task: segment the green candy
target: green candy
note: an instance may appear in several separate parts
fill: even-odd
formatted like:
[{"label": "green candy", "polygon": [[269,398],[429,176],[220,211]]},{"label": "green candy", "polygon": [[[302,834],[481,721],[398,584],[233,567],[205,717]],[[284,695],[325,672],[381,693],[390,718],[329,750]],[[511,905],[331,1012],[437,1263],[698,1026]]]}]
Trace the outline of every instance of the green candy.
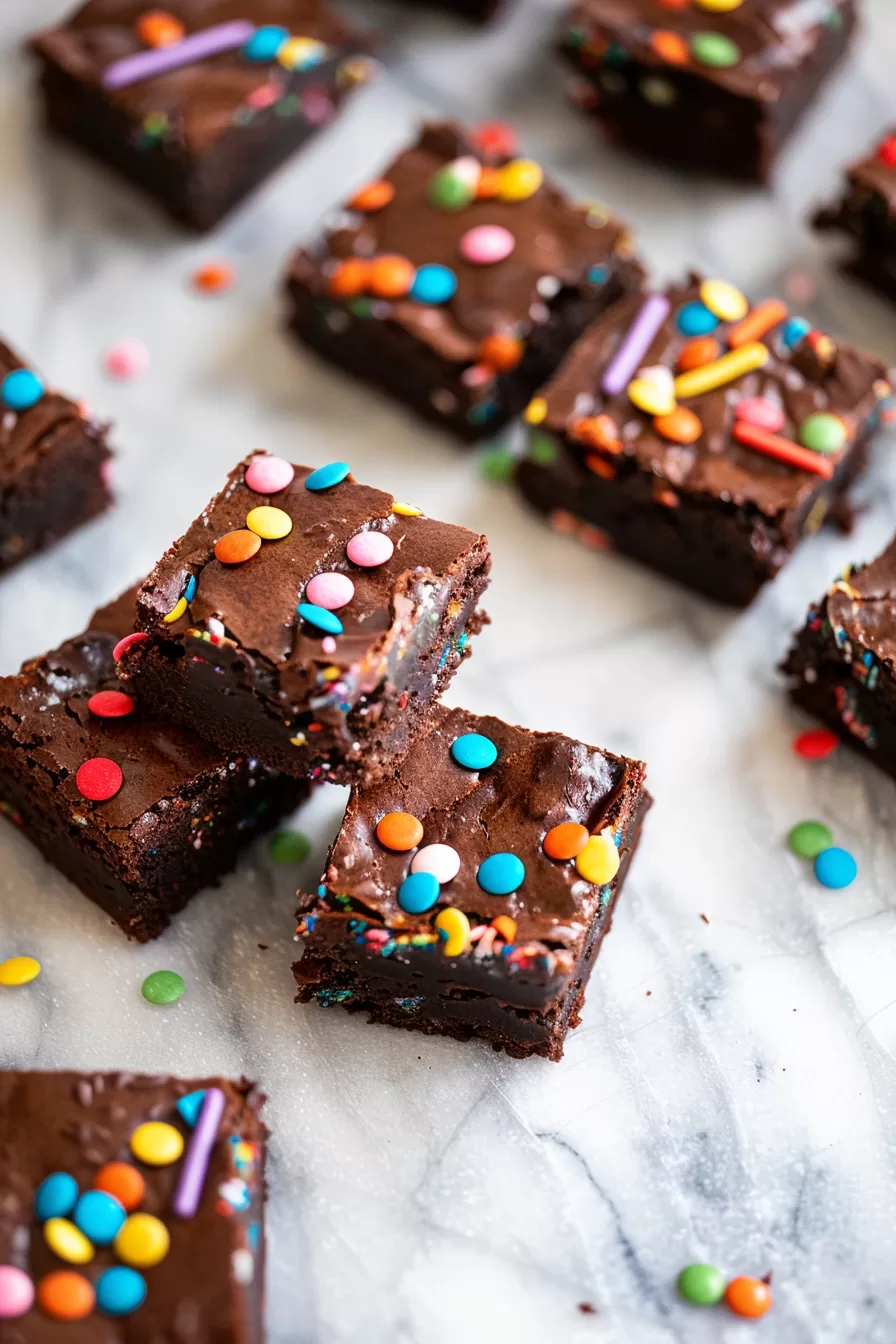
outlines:
[{"label": "green candy", "polygon": [[528,447],[528,457],[541,465],[551,465],[556,462],[559,454],[556,440],[544,434],[532,433]]},{"label": "green candy", "polygon": [[176,972],[168,970],[160,970],[149,975],[144,981],[141,988],[142,995],[148,1002],[158,1005],[163,1005],[177,1002],[182,996],[185,989],[185,983],[181,975]]},{"label": "green candy", "polygon": [[826,413],[813,413],[802,422],[799,432],[799,441],[804,447],[822,454],[831,454],[839,452],[847,441],[847,429],[839,417]]},{"label": "green candy", "polygon": [[281,830],[269,841],[269,853],[272,860],[277,863],[284,864],[298,864],[303,862],[309,855],[311,848],[310,840],[301,832],[294,830]]},{"label": "green candy", "polygon": [[436,172],[430,180],[428,187],[428,199],[431,205],[443,211],[458,212],[468,207],[475,199],[475,183],[471,173],[466,171],[467,164],[462,161],[455,161]]},{"label": "green candy", "polygon": [[832,833],[828,827],[821,822],[809,820],[799,823],[793,827],[788,836],[788,844],[793,853],[804,858],[813,859],[824,850],[830,848],[833,843]]},{"label": "green candy", "polygon": [[691,53],[695,60],[706,66],[716,68],[727,68],[737,65],[742,57],[738,45],[724,35],[712,32],[701,32],[693,35],[690,44]]},{"label": "green candy", "polygon": [[480,460],[480,470],[483,477],[488,480],[495,482],[505,482],[511,479],[514,473],[516,457],[512,451],[504,447],[495,447],[484,450]]},{"label": "green candy", "polygon": [[726,1287],[726,1281],[721,1271],[712,1265],[696,1263],[685,1267],[678,1276],[677,1284],[678,1290],[682,1297],[691,1304],[707,1306],[714,1305],[722,1300]]}]

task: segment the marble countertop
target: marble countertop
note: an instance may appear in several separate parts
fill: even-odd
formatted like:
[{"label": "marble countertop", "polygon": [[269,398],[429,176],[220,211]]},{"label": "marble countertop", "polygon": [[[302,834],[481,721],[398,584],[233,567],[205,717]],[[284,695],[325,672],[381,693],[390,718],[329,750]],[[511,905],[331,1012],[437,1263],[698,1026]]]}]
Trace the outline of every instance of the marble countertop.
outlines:
[{"label": "marble countertop", "polygon": [[[78,631],[92,609],[146,569],[205,502],[234,461],[256,445],[312,463],[347,457],[358,475],[491,536],[495,564],[488,605],[493,621],[451,690],[452,701],[646,758],[657,804],[563,1063],[515,1062],[481,1048],[371,1026],[336,1009],[293,1006],[293,894],[297,879],[316,881],[343,799],[325,788],[299,818],[315,849],[302,872],[270,866],[263,845],[217,893],[198,898],[159,943],[133,947],[10,826],[0,833],[0,956],[33,952],[45,969],[28,991],[6,992],[0,1006],[0,1064],[249,1073],[270,1092],[269,1344],[673,1344],[893,1344],[896,1176],[896,787],[852,754],[808,765],[789,750],[799,719],[783,699],[774,666],[806,608],[845,560],[871,558],[893,531],[896,514],[894,440],[882,441],[862,492],[869,506],[852,538],[819,534],[746,614],[726,613],[622,559],[587,553],[548,531],[507,489],[482,480],[473,456],[300,353],[281,332],[276,284],[288,252],[326,210],[401,143],[422,111],[516,120],[526,148],[576,193],[604,197],[635,224],[646,257],[667,277],[694,262],[761,295],[783,285],[823,328],[896,359],[895,313],[836,273],[803,223],[810,204],[834,191],[841,164],[892,119],[896,24],[891,0],[865,0],[865,33],[786,154],[774,191],[684,181],[599,143],[586,119],[568,104],[549,40],[558,16],[554,0],[520,0],[482,32],[430,10],[357,6],[391,33],[382,78],[358,96],[341,120],[210,240],[188,240],[92,164],[39,136],[20,38],[68,8],[62,0],[4,0],[0,8],[0,326],[50,377],[116,421],[118,506],[105,518],[0,582],[0,671]],[[679,1268],[705,1258],[731,1273],[774,1273],[775,1310],[758,1325],[681,1305],[672,1288]],[[859,880],[842,894],[821,889],[782,844],[790,825],[809,815],[827,819],[860,862]],[[142,381],[113,385],[102,374],[102,352],[123,336],[145,340],[154,362]],[[175,1010],[153,1009],[139,998],[142,977],[161,966],[183,971],[189,990]],[[192,294],[187,279],[200,260],[233,259],[239,284],[213,301]]]}]

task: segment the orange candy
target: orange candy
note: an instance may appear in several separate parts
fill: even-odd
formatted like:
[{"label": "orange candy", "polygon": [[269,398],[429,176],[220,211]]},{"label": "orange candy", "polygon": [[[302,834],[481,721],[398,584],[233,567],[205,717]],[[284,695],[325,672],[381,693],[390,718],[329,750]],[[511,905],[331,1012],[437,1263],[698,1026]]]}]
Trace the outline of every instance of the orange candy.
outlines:
[{"label": "orange candy", "polygon": [[476,199],[493,199],[497,197],[501,180],[500,170],[490,166],[484,165],[481,170],[476,189]]},{"label": "orange candy", "polygon": [[368,283],[370,291],[375,295],[382,298],[399,298],[409,294],[417,270],[410,261],[403,257],[391,254],[384,254],[373,259],[370,263],[369,279]]},{"label": "orange candy", "polygon": [[653,423],[656,430],[665,438],[675,443],[682,444],[690,444],[696,441],[701,435],[703,431],[702,422],[694,412],[684,407],[679,407],[668,415],[655,417]]},{"label": "orange candy", "polygon": [[146,13],[139,17],[136,24],[137,36],[148,46],[155,48],[162,48],[176,44],[182,41],[185,35],[184,25],[175,17],[166,11],[154,10]]},{"label": "orange candy", "polygon": [[371,267],[370,262],[362,258],[349,258],[339,263],[328,279],[328,291],[333,298],[353,298],[365,293],[369,283]]},{"label": "orange candy", "polygon": [[658,29],[653,32],[650,39],[651,48],[665,63],[673,65],[687,64],[689,54],[687,42],[678,34],[672,31]]},{"label": "orange candy", "polygon": [[551,828],[544,837],[543,846],[545,853],[551,858],[564,861],[573,859],[582,851],[589,838],[590,833],[586,827],[578,823],[568,822],[559,824]]},{"label": "orange candy", "polygon": [[224,261],[219,263],[211,263],[201,267],[194,272],[192,279],[194,288],[204,293],[217,293],[222,292],[231,287],[234,282],[235,276],[234,267]]},{"label": "orange candy", "polygon": [[130,1212],[139,1206],[145,1193],[145,1181],[140,1171],[128,1162],[114,1161],[103,1166],[95,1177],[94,1187],[117,1198],[126,1211]]},{"label": "orange candy", "polygon": [[733,1278],[728,1284],[725,1293],[726,1303],[734,1313],[744,1317],[757,1318],[766,1314],[772,1306],[772,1294],[769,1285],[763,1280],[747,1276]]},{"label": "orange candy", "polygon": [[63,1270],[49,1273],[40,1280],[37,1289],[37,1301],[42,1310],[54,1319],[66,1321],[81,1320],[88,1316],[94,1308],[95,1294],[92,1284],[82,1275],[73,1271]]},{"label": "orange candy", "polygon": [[419,844],[423,836],[423,824],[415,817],[405,812],[389,812],[381,818],[376,829],[377,838],[386,848],[401,852],[408,851]]},{"label": "orange candy", "polygon": [[394,199],[396,189],[390,181],[380,179],[369,182],[362,187],[349,202],[349,208],[365,213],[373,213],[382,209]]},{"label": "orange candy", "polygon": [[517,930],[517,926],[516,922],[512,917],[505,915],[500,915],[491,920],[491,927],[495,929],[504,941],[511,944],[515,941]]},{"label": "orange candy", "polygon": [[524,349],[523,342],[518,338],[509,334],[497,332],[485,337],[480,343],[477,354],[479,361],[499,373],[511,371],[520,363]]},{"label": "orange candy", "polygon": [[706,336],[692,339],[683,347],[679,355],[677,368],[682,371],[687,371],[700,367],[717,359],[721,352],[721,347],[715,338]]},{"label": "orange candy", "polygon": [[585,461],[586,467],[595,474],[607,480],[615,480],[618,471],[614,465],[595,455],[587,455]]},{"label": "orange candy", "polygon": [[247,529],[238,529],[226,534],[217,540],[214,547],[214,553],[217,560],[223,564],[234,565],[244,563],[253,557],[261,547],[262,539],[260,535]]},{"label": "orange candy", "polygon": [[590,447],[613,453],[620,453],[622,446],[617,426],[609,414],[602,414],[595,416],[583,417],[573,424],[573,433],[576,438]]}]

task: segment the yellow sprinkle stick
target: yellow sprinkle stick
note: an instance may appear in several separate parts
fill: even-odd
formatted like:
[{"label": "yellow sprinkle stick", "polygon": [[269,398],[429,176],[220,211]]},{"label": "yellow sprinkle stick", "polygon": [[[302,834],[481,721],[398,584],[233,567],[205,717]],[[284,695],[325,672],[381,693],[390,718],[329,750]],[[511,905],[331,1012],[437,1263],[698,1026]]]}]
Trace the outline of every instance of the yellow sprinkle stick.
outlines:
[{"label": "yellow sprinkle stick", "polygon": [[770,357],[768,348],[763,343],[753,342],[726,353],[717,360],[681,374],[675,380],[675,394],[678,399],[685,399],[704,394],[764,366]]}]

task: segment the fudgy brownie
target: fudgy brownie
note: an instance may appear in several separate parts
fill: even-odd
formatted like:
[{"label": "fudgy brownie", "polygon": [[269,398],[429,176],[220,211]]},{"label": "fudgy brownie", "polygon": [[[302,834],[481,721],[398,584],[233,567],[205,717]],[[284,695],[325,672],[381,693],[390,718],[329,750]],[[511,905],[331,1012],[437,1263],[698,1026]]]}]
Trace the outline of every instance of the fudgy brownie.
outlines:
[{"label": "fudgy brownie", "polygon": [[560,1058],[568,1029],[578,1023],[587,981],[610,922],[650,799],[642,763],[601,751],[555,733],[530,732],[495,719],[439,706],[433,713],[430,729],[392,777],[369,789],[355,789],[317,894],[302,895],[298,931],[306,947],[295,968],[299,1001],[315,1000],[368,1013],[371,1020],[465,1040],[478,1035],[512,1055]]},{"label": "fudgy brownie", "polygon": [[845,53],[858,17],[855,0],[716,0],[693,4],[659,0],[575,0],[561,43],[561,52],[582,79],[573,92],[574,99],[596,116],[607,135],[626,147],[673,166],[766,182],[776,156],[821,86]]},{"label": "fudgy brownie", "polygon": [[4,1122],[0,1149],[0,1335],[7,1344],[147,1344],[151,1341],[200,1341],[218,1344],[262,1344],[265,1246],[263,1210],[266,1131],[259,1115],[264,1099],[252,1082],[218,1077],[188,1080],[137,1073],[0,1072],[0,1113]]},{"label": "fudgy brownie", "polygon": [[90,419],[77,405],[59,393],[47,389],[42,378],[0,340],[0,573],[28,556],[42,550],[103,511],[112,501],[105,479],[111,452],[106,441],[106,428]]},{"label": "fudgy brownie", "polygon": [[361,187],[316,245],[296,253],[286,278],[291,326],[301,339],[339,366],[398,397],[418,413],[471,441],[489,435],[519,411],[587,324],[613,300],[642,281],[629,233],[598,204],[576,206],[544,176],[537,162],[517,157],[509,128],[488,126],[469,135],[451,122],[425,125],[417,143],[401,153],[379,178]]},{"label": "fudgy brownie", "polygon": [[846,190],[838,202],[819,211],[813,219],[817,229],[841,231],[855,244],[855,253],[845,264],[849,272],[896,301],[896,131],[890,131],[871,154],[858,160],[848,168]]},{"label": "fudgy brownie", "polygon": [[133,629],[137,590],[133,590],[94,614],[85,632],[43,657],[25,664],[18,675],[0,678],[0,810],[23,829],[44,855],[132,936],[143,942],[158,935],[193,895],[231,869],[249,842],[304,800],[308,787],[247,757],[229,757],[192,733],[151,715],[119,688],[113,652]]},{"label": "fudgy brownie", "polygon": [[249,753],[288,773],[338,782],[377,776],[406,751],[469,648],[469,638],[484,622],[477,603],[487,584],[490,562],[486,539],[463,528],[432,520],[386,493],[357,483],[343,462],[312,470],[256,453],[233,470],[226,485],[150,574],[139,592],[137,626],[141,638],[125,653],[121,672],[157,712],[193,728],[225,750]]},{"label": "fudgy brownie", "polygon": [[896,568],[896,540],[869,565],[848,568],[820,601],[809,608],[808,617],[783,666],[795,702],[826,723],[847,742],[866,751],[881,768],[896,779]]},{"label": "fudgy brownie", "polygon": [[829,338],[773,298],[753,306],[731,285],[692,274],[688,282],[660,294],[625,299],[586,332],[526,413],[531,429],[527,456],[517,465],[517,482],[528,501],[551,518],[553,526],[597,548],[613,547],[722,602],[743,606],[777,573],[804,535],[817,529],[828,513],[847,523],[846,489],[866,464],[867,442],[891,389],[884,366],[875,358]]},{"label": "fudgy brownie", "polygon": [[211,228],[335,114],[348,91],[369,76],[361,38],[319,0],[165,0],[164,7],[154,8],[144,0],[89,0],[66,21],[37,35],[31,44],[41,63],[41,88],[47,125],[114,167],[153,196],[177,219],[200,230]]}]

